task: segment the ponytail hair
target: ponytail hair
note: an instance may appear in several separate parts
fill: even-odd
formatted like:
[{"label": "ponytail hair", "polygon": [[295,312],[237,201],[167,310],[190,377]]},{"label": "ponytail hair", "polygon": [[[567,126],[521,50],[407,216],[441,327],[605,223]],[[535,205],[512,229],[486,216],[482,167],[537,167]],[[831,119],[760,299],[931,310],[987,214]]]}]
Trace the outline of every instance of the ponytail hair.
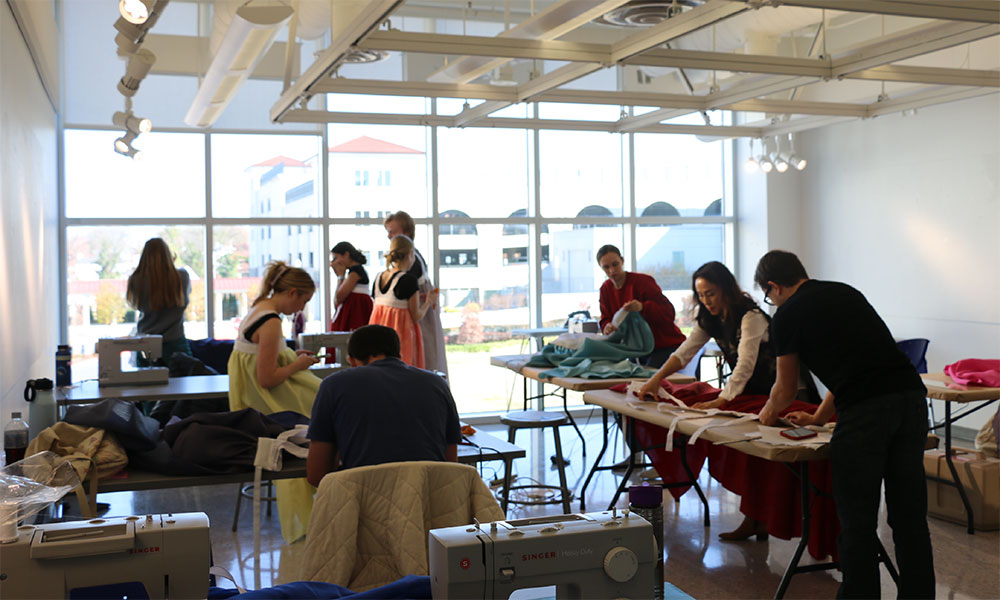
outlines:
[{"label": "ponytail hair", "polygon": [[350,242],[342,241],[334,246],[331,250],[331,254],[346,254],[354,261],[363,265],[367,262],[365,255],[355,248]]},{"label": "ponytail hair", "polygon": [[263,280],[260,293],[250,306],[255,306],[262,301],[273,295],[282,293],[289,290],[295,290],[301,294],[311,294],[315,292],[316,286],[310,275],[303,269],[290,266],[281,261],[271,261],[267,266]]},{"label": "ponytail hair", "polygon": [[414,252],[414,246],[412,240],[405,235],[400,235],[393,238],[390,243],[390,250],[385,256],[386,264],[387,268],[392,267],[393,264],[400,264],[405,262]]}]

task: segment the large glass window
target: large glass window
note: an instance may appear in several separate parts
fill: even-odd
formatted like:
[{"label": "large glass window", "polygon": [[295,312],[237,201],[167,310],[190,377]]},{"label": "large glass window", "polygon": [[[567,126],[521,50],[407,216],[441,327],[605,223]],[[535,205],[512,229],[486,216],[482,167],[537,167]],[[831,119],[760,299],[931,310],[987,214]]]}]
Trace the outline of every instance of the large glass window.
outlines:
[{"label": "large glass window", "polygon": [[199,134],[149,132],[141,135],[133,144],[143,152],[139,161],[114,152],[114,143],[123,133],[112,131],[66,130],[64,137],[65,148],[66,216],[72,218],[176,218],[205,216],[204,136]]},{"label": "large glass window", "polygon": [[443,218],[447,210],[460,210],[473,217],[500,217],[528,207],[532,192],[529,186],[528,148],[532,141],[531,131],[510,129],[442,128],[438,134],[439,170],[440,175],[438,184],[439,206]]},{"label": "large glass window", "polygon": [[213,215],[217,217],[317,217],[320,213],[322,159],[321,138],[317,136],[246,135],[242,134],[213,134],[211,138],[212,158],[212,197]]},{"label": "large glass window", "polygon": [[427,129],[422,127],[337,124],[329,126],[329,193],[330,213],[332,217],[365,219],[372,218],[380,219],[389,213],[404,210],[416,219],[428,216],[429,197],[427,143]]},{"label": "large glass window", "polygon": [[540,136],[540,173],[541,214],[545,217],[577,217],[586,208],[594,206],[606,209],[600,216],[624,217],[624,203],[626,184],[623,174],[622,161],[626,136],[595,132],[561,131],[541,131]]},{"label": "large glass window", "polygon": [[78,380],[97,377],[96,341],[101,338],[127,336],[135,333],[139,312],[126,301],[127,280],[137,266],[145,243],[149,238],[160,237],[167,243],[174,255],[174,267],[188,271],[192,287],[184,317],[184,334],[189,340],[207,337],[206,315],[205,252],[204,228],[172,225],[144,227],[67,227],[67,246],[66,263],[68,276],[66,306],[69,331],[69,342],[73,350],[74,377]]},{"label": "large glass window", "polygon": [[635,153],[635,192],[637,213],[642,216],[672,216],[695,217],[720,215],[724,188],[723,171],[723,152],[727,144],[721,141],[703,142],[692,136],[677,136],[653,134],[636,134],[634,143]]}]

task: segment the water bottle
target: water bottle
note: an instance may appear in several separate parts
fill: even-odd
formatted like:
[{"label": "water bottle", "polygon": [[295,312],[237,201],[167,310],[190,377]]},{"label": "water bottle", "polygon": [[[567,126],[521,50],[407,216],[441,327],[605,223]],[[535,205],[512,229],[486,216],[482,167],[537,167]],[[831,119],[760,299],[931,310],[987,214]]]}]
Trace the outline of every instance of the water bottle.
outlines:
[{"label": "water bottle", "polygon": [[633,486],[629,488],[629,507],[632,512],[642,517],[652,525],[657,558],[654,574],[653,591],[653,599],[662,600],[664,595],[663,530],[663,511],[662,506],[663,490],[661,486],[644,483],[640,486]]},{"label": "water bottle", "polygon": [[72,353],[69,345],[59,345],[55,356],[56,366],[56,385],[60,387],[68,386],[72,385],[71,366],[71,359]]},{"label": "water bottle", "polygon": [[5,427],[3,432],[5,461],[8,465],[23,459],[29,442],[29,430],[27,425],[21,418],[21,412],[12,412],[12,419]]},{"label": "water bottle", "polygon": [[33,380],[28,380],[24,392],[24,400],[30,403],[29,416],[29,439],[34,439],[43,430],[55,424],[57,420],[57,408],[54,396],[52,379],[40,378]]}]

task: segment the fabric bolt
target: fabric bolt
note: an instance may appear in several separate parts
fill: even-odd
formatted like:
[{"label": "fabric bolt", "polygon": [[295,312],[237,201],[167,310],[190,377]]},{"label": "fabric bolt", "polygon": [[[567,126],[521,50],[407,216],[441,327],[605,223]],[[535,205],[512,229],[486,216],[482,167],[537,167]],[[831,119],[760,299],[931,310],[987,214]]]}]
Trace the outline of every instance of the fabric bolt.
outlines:
[{"label": "fabric bolt", "polygon": [[604,282],[599,291],[599,298],[601,312],[600,325],[601,331],[609,323],[616,311],[632,300],[639,300],[642,304],[641,316],[649,323],[654,339],[653,349],[676,348],[684,341],[685,337],[675,323],[675,311],[673,305],[663,294],[655,279],[642,273],[627,272],[624,284],[620,289],[616,289],[613,282],[609,279]]},{"label": "fabric bolt", "polygon": [[314,405],[308,435],[310,440],[334,444],[338,451],[344,469],[393,462],[416,461],[445,461],[446,446],[462,441],[457,408],[446,382],[436,374],[407,365],[400,359],[390,357],[331,375],[323,381]]},{"label": "fabric bolt", "polygon": [[638,312],[628,313],[622,324],[612,335],[602,339],[587,338],[577,350],[570,350],[564,347],[547,344],[544,348],[529,359],[526,366],[541,367],[556,367],[539,373],[540,378],[563,377],[601,378],[630,377],[647,377],[653,374],[651,370],[632,363],[629,359],[645,355],[652,349],[653,337],[650,327]]},{"label": "fabric bolt", "polygon": [[[425,314],[418,324],[421,331],[421,339],[424,350],[424,364],[426,368],[448,374],[445,343],[443,329],[440,316],[440,304],[436,303]],[[416,259],[409,272],[418,280],[418,287],[422,301],[424,296],[434,290],[435,286],[429,277],[430,273],[426,262],[419,250],[415,250]]]},{"label": "fabric bolt", "polygon": [[[359,276],[359,280],[354,289],[342,303],[337,306],[335,314],[331,322],[330,331],[353,331],[369,323],[373,307],[372,297],[368,293],[369,278],[363,266],[355,265],[348,268],[348,273],[354,273]],[[332,362],[332,358],[327,361]]]},{"label": "fabric bolt", "polygon": [[964,385],[978,385],[990,387],[1000,387],[1000,359],[964,359],[948,365],[944,368],[944,372],[957,383]]},{"label": "fabric bolt", "polygon": [[[253,408],[266,415],[276,412],[291,410],[308,417],[312,412],[312,408],[321,380],[307,370],[297,372],[281,383],[269,389],[261,386],[257,379],[257,359],[258,345],[246,340],[246,331],[261,319],[272,318],[273,311],[258,314],[252,309],[241,324],[228,365],[230,386],[229,403],[231,411]],[[274,481],[283,536],[288,544],[302,537],[307,530],[312,506],[312,497],[315,489],[303,478]],[[277,359],[279,367],[290,364],[298,358],[282,339]]]},{"label": "fabric bolt", "polygon": [[417,291],[417,281],[407,273],[395,272],[387,282],[382,282],[382,274],[376,277],[373,287],[374,307],[370,320],[371,324],[383,325],[393,329],[399,334],[401,349],[400,357],[405,363],[420,368],[425,366],[424,348],[421,330],[413,320],[408,308],[408,301]]}]

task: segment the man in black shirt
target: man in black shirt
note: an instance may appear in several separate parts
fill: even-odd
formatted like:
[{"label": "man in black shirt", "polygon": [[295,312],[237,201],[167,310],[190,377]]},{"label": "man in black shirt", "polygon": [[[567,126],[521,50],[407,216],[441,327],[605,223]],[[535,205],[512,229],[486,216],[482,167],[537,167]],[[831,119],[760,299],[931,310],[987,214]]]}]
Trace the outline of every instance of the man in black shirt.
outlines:
[{"label": "man in black shirt", "polygon": [[777,378],[767,403],[760,413],[761,424],[771,425],[795,397],[800,361],[830,389],[814,414],[799,412],[788,415],[797,424],[824,424],[837,412],[837,425],[831,441],[833,492],[841,525],[838,547],[843,580],[837,595],[844,598],[878,598],[881,593],[877,552],[877,526],[883,480],[889,521],[893,534],[899,575],[898,595],[902,598],[934,598],[935,588],[931,543],[926,519],[927,503],[922,454],[927,434],[926,391],[914,367],[896,345],[886,325],[860,292],[843,283],[810,280],[798,258],[790,252],[771,251],[759,260],[754,281],[763,290],[766,300],[778,307],[771,324],[771,338],[777,357]]}]

